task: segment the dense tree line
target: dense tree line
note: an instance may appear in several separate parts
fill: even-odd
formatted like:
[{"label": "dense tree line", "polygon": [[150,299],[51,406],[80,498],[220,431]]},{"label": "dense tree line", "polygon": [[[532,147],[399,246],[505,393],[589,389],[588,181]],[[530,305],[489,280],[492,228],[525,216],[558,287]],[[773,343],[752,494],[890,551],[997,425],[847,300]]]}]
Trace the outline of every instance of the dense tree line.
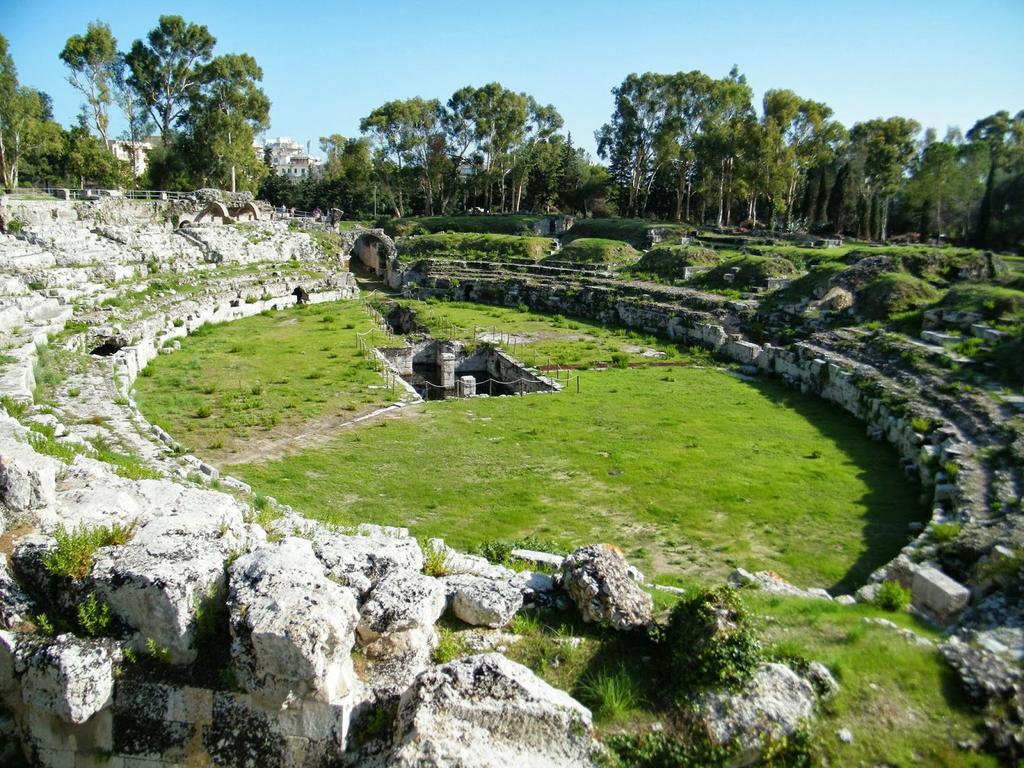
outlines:
[{"label": "dense tree line", "polygon": [[845,234],[867,239],[885,239],[899,233],[924,239],[943,238],[985,246],[1020,247],[1024,234],[1024,110],[1012,116],[1003,111],[978,121],[965,137],[954,129],[940,142],[932,129],[923,133],[915,121],[900,117],[862,121],[847,129],[835,120],[828,105],[803,98],[788,90],[768,90],[757,112],[745,77],[736,68],[718,80],[700,72],[630,74],[615,90],[612,119],[596,133],[600,156],[608,162],[615,186],[614,197],[623,215],[668,218],[721,226],[744,225]]},{"label": "dense tree line", "polygon": [[[882,240],[897,235],[1018,249],[1024,241],[1024,112],[1000,112],[981,119],[965,135],[954,129],[942,138],[904,117],[878,118],[843,127],[827,105],[786,90],[767,90],[758,108],[747,80],[736,68],[718,80],[702,72],[629,74],[614,90],[612,118],[595,133],[602,166],[573,144],[555,107],[495,83],[461,88],[445,101],[417,97],[385,103],[360,120],[360,137],[326,136],[319,143],[326,160],[322,174],[296,183],[270,172],[269,163],[253,151],[254,137],[268,127],[270,102],[260,86],[263,71],[249,54],[214,54],[216,40],[207,28],[174,16],[160,16],[156,27],[121,53],[108,25],[98,21],[69,38],[59,55],[83,101],[78,124],[66,130],[54,121],[49,96],[20,82],[5,39],[0,35],[0,174],[7,188],[21,183],[116,186],[136,183],[132,170],[112,155],[115,137],[137,143],[155,131],[160,136],[140,184],[154,188],[232,187],[257,191],[270,201],[307,210],[339,208],[351,215],[441,214],[476,209],[499,213],[556,210],[584,215],[618,214],[716,225],[800,229]],[[112,137],[110,115],[115,109],[124,116],[125,131]]]},{"label": "dense tree line", "polygon": [[[49,96],[20,83],[6,40],[0,35],[0,167],[6,188],[27,180],[34,184],[122,186],[136,183],[133,167],[115,158],[113,142],[118,138],[137,144],[155,130],[159,132],[158,146],[149,154],[147,171],[140,183],[151,188],[176,189],[215,186],[230,188],[234,176],[237,188],[256,190],[268,170],[253,151],[254,136],[268,127],[270,102],[259,86],[263,72],[249,54],[214,55],[216,40],[205,26],[189,23],[179,16],[164,15],[143,40],[135,40],[127,52],[120,52],[109,26],[99,21],[88,24],[85,34],[70,36],[59,56],[68,69],[68,81],[84,98],[78,124],[67,130],[54,121]],[[127,126],[119,138],[110,134],[110,111],[120,110]]]},{"label": "dense tree line", "polygon": [[361,138],[346,138],[337,134],[320,139],[327,160],[322,178],[306,180],[293,186],[284,178],[269,177],[262,190],[273,202],[307,209],[337,207],[349,212],[375,213],[401,216],[419,212],[429,215],[477,208],[500,213],[553,210],[606,213],[607,171],[574,146],[570,137],[559,132],[564,121],[552,105],[541,105],[529,95],[508,90],[496,82],[477,88],[467,86],[458,90],[445,102],[416,98],[384,103],[360,121]]}]

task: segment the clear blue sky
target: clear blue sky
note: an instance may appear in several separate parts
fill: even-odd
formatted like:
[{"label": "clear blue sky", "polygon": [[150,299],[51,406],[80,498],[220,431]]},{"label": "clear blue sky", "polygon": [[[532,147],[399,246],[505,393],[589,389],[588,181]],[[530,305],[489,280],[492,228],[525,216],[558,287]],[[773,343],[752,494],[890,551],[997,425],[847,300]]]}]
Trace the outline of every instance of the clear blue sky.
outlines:
[{"label": "clear blue sky", "polygon": [[388,2],[197,2],[0,0],[1,33],[7,36],[22,82],[51,93],[58,121],[72,123],[82,100],[67,84],[58,54],[68,36],[84,31],[88,21],[98,18],[109,23],[123,50],[149,30],[161,13],[175,13],[208,26],[218,40],[217,52],[249,52],[264,69],[264,87],[273,103],[269,136],[289,135],[303,142],[330,133],[357,136],[359,119],[385,101],[419,95],[445,99],[458,87],[495,81],[558,107],[577,143],[594,152],[593,132],[610,117],[612,88],[629,72],[699,70],[722,77],[734,63],[746,74],[758,100],[767,88],[789,88],[804,96],[828,103],[845,125],[879,116],[906,115],[942,132],[952,124],[967,130],[975,120],[1002,108],[1014,112],[1024,108],[1024,0],[871,0],[840,2],[826,0],[627,2],[486,2],[392,0]]}]

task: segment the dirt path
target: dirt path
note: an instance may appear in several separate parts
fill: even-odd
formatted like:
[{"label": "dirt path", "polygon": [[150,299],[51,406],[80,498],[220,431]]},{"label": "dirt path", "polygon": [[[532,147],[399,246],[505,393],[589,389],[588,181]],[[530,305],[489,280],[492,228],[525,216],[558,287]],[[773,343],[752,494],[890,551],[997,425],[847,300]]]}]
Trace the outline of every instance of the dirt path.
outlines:
[{"label": "dirt path", "polygon": [[234,451],[223,449],[202,451],[203,458],[218,466],[263,463],[279,459],[289,454],[323,445],[343,431],[382,419],[398,417],[407,418],[419,413],[414,404],[399,406],[394,405],[381,408],[369,408],[344,414],[331,414],[293,425],[276,427],[264,436],[249,437]]}]

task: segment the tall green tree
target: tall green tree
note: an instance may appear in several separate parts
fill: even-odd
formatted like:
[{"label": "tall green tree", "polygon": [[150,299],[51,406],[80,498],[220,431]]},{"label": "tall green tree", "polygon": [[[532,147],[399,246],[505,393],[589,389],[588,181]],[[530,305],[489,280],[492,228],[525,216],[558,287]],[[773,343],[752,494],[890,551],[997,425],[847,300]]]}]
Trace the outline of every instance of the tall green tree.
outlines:
[{"label": "tall green tree", "polygon": [[205,185],[256,191],[267,172],[266,166],[253,150],[255,134],[269,127],[270,101],[259,85],[263,71],[249,54],[227,54],[216,57],[204,67],[200,77],[202,84],[192,95],[188,109],[181,117],[185,130],[183,148],[198,181]]},{"label": "tall green tree", "polygon": [[1024,109],[1012,117],[1007,111],[1000,111],[978,121],[967,133],[967,139],[983,148],[987,161],[985,188],[974,239],[978,246],[987,247],[991,245],[994,214],[994,199],[999,172],[1014,162],[1018,153],[1024,148]]},{"label": "tall green tree", "polygon": [[856,165],[860,170],[861,194],[860,234],[865,237],[885,240],[888,234],[889,207],[893,197],[899,189],[915,153],[915,138],[921,127],[915,120],[899,117],[876,119],[853,125],[850,134],[850,142]]},{"label": "tall green tree", "polygon": [[625,214],[632,216],[643,215],[646,210],[648,197],[658,172],[665,158],[659,151],[659,143],[665,133],[667,117],[664,89],[667,79],[664,75],[648,72],[641,75],[629,74],[620,85],[613,89],[614,107],[611,121],[596,131],[599,157],[608,160],[611,173],[626,195]]},{"label": "tall green tree", "polygon": [[126,140],[132,148],[132,180],[139,175],[141,170],[138,166],[138,153],[136,149],[152,129],[152,122],[147,108],[134,89],[129,83],[130,71],[125,54],[119,54],[114,65],[111,86],[114,102],[125,116],[125,128],[121,135],[122,139]]},{"label": "tall green tree", "polygon": [[117,43],[108,24],[97,21],[88,23],[86,34],[70,36],[59,56],[69,69],[68,82],[85,96],[86,101],[84,108],[107,149],[111,151],[111,140],[109,134],[109,107],[112,101],[111,86],[118,63]]},{"label": "tall green tree", "polygon": [[436,178],[436,156],[443,134],[441,104],[436,100],[427,100],[417,97],[412,99],[391,101],[375,109],[360,122],[360,131],[371,134],[376,144],[375,165],[394,214],[401,217],[404,213],[410,191],[408,187],[409,172],[415,174],[425,196],[427,213],[433,213]]},{"label": "tall green tree", "polygon": [[204,65],[211,61],[216,40],[205,26],[186,22],[181,16],[164,15],[159,18],[157,26],[147,34],[146,42],[136,39],[125,59],[131,71],[129,83],[137,92],[159,128],[164,144],[171,143],[174,123],[187,109],[203,84],[203,78],[209,72]]},{"label": "tall green tree", "polygon": [[[55,147],[60,141],[60,128],[52,120],[49,97],[37,90],[19,83],[16,66],[10,54],[7,39],[0,35],[0,174],[5,188],[14,188],[18,186],[22,162],[35,156],[54,154]],[[36,172],[39,177],[50,177],[52,169],[36,165]]]}]

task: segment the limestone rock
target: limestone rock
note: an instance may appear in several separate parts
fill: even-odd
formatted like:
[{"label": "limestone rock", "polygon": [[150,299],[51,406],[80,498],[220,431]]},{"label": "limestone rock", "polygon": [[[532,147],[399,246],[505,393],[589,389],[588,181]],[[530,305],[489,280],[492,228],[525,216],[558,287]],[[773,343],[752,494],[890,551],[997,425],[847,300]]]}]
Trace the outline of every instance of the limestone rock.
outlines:
[{"label": "limestone rock", "polygon": [[456,617],[470,625],[497,628],[505,626],[510,621],[523,605],[523,588],[514,582],[467,575],[460,575],[445,578],[446,588],[452,596],[452,609]]},{"label": "limestone rock", "polygon": [[30,656],[21,683],[23,701],[27,706],[58,716],[67,722],[77,724],[83,723],[111,702],[114,684],[114,666],[120,662],[120,652],[111,641],[83,641],[69,634],[57,636],[52,643],[42,647]]},{"label": "limestone rock", "polygon": [[465,658],[424,672],[402,697],[397,719],[392,752],[388,765],[403,767],[434,765],[469,768],[525,768],[589,766],[591,713],[567,694],[552,687],[535,676],[529,669],[498,654],[484,654]]},{"label": "limestone rock", "polygon": [[923,565],[918,567],[914,574],[912,584],[912,598],[914,606],[927,612],[944,623],[951,623],[966,607],[970,599],[970,591],[964,586],[932,566]]},{"label": "limestone rock", "polygon": [[0,556],[0,629],[10,629],[32,612],[32,603],[29,597],[14,578],[8,566],[6,558]]},{"label": "limestone rock", "polygon": [[423,567],[423,556],[418,542],[412,537],[390,535],[384,532],[374,532],[371,528],[366,535],[344,535],[318,525],[313,536],[314,551],[333,577],[340,579],[356,591],[361,599],[389,572],[395,569],[402,569],[419,572]]},{"label": "limestone rock", "polygon": [[155,504],[154,517],[139,528],[127,545],[103,548],[97,553],[91,577],[99,595],[128,626],[136,630],[135,643],[138,650],[144,650],[148,639],[169,650],[171,663],[189,663],[195,658],[193,621],[197,605],[225,587],[224,565],[229,553],[246,550],[249,537],[240,506],[226,494],[180,486],[164,481],[142,481],[162,487],[163,495]]},{"label": "limestone rock", "polygon": [[414,571],[395,569],[382,578],[373,589],[362,609],[357,631],[359,642],[371,657],[402,656],[410,653],[428,656],[436,641],[434,625],[443,612],[446,604],[445,585],[439,580]]},{"label": "limestone rock", "polygon": [[820,699],[829,699],[835,696],[841,688],[828,668],[818,661],[815,661],[810,663],[806,672],[803,676],[809,681]]},{"label": "limestone rock", "polygon": [[14,512],[23,512],[48,506],[53,503],[55,496],[55,472],[56,462],[51,458],[37,454],[28,446],[5,438],[0,446],[0,501]]},{"label": "limestone rock", "polygon": [[627,562],[619,550],[608,545],[600,544],[580,548],[566,558],[562,569],[562,585],[572,598],[581,612],[584,621],[608,624],[617,629],[628,630],[646,626],[652,621],[653,599],[637,585],[630,576]]},{"label": "limestone rock", "polygon": [[357,616],[355,600],[351,592],[328,579],[308,540],[287,538],[279,542],[265,544],[236,561],[230,568],[229,604],[233,663],[240,683],[249,693],[279,705],[307,697],[329,704],[339,701],[349,693],[354,683],[350,655]]},{"label": "limestone rock", "polygon": [[743,766],[755,763],[766,739],[780,739],[792,733],[812,715],[816,696],[811,684],[783,665],[771,663],[759,668],[748,683],[739,692],[717,691],[704,694],[698,701],[697,719],[713,745],[736,748],[737,753],[730,764]]}]

